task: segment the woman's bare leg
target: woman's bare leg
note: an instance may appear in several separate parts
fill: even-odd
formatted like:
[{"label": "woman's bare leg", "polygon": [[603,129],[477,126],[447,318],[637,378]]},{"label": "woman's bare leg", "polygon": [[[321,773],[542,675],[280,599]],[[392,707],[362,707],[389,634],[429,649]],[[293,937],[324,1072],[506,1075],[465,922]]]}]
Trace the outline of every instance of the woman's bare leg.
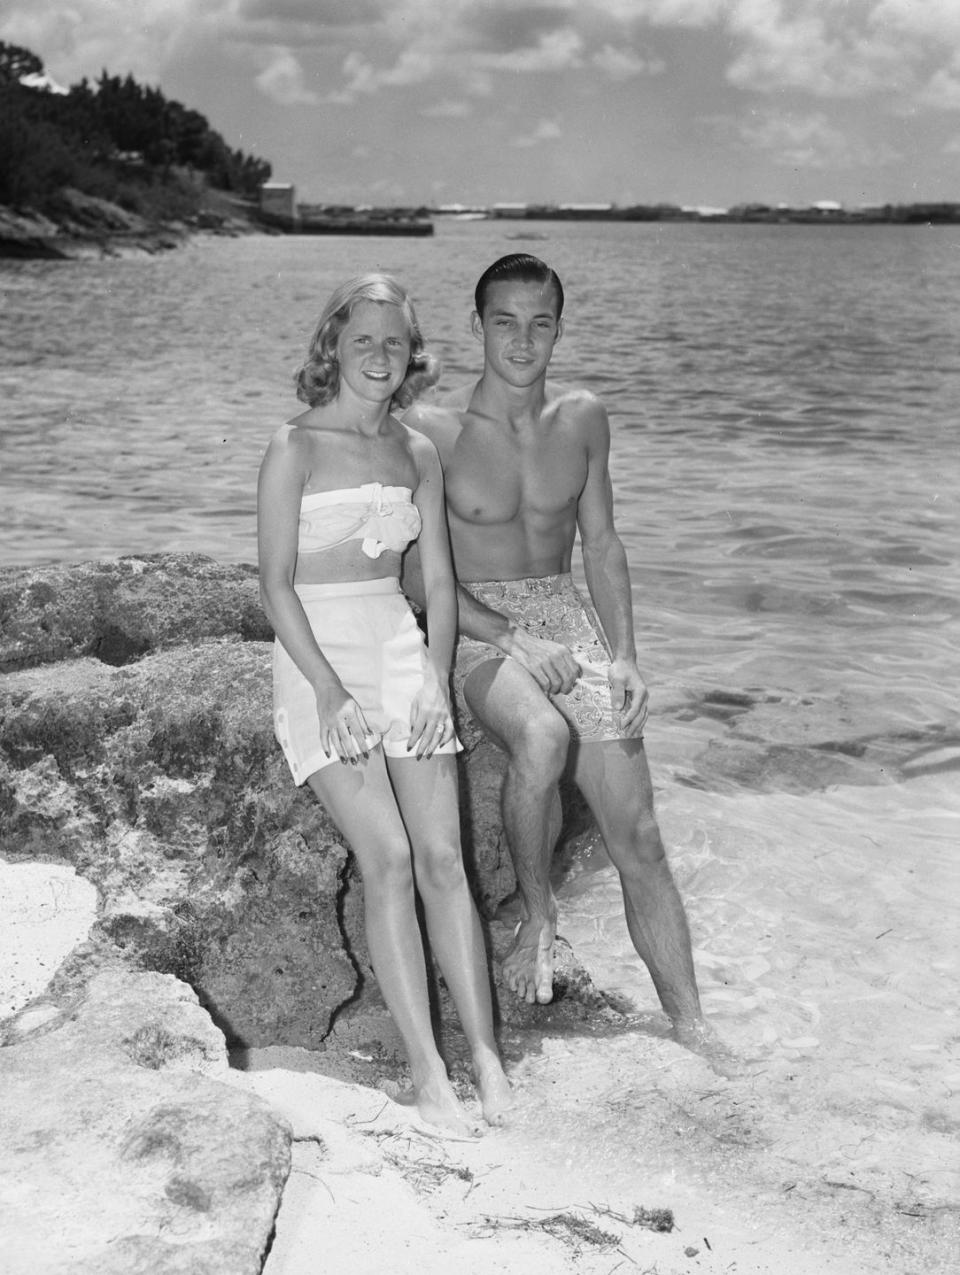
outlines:
[{"label": "woman's bare leg", "polygon": [[387,758],[387,764],[413,851],[417,885],[424,910],[431,947],[453,999],[472,1054],[474,1075],[485,1119],[491,1124],[501,1124],[514,1099],[502,1068],[494,1034],[490,982],[481,926],[463,865],[460,839],[456,761],[448,754],[427,759]]},{"label": "woman's bare leg", "polygon": [[363,877],[367,944],[380,988],[403,1041],[409,1061],[416,1105],[423,1119],[458,1135],[469,1135],[477,1131],[457,1099],[436,1046],[431,1021],[423,944],[416,912],[414,877],[409,843],[380,748],[376,748],[367,760],[354,765],[335,764],[316,772],[307,780],[349,843],[357,859]]}]

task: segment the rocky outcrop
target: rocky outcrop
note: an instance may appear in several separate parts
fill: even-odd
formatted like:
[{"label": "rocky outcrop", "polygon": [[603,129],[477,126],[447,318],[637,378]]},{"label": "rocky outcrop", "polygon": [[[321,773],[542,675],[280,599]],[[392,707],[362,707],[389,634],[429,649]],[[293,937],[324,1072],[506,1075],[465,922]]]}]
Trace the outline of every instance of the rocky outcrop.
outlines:
[{"label": "rocky outcrop", "polygon": [[115,969],[98,973],[82,990],[28,1010],[5,1024],[5,1048],[0,1049],[0,1146],[0,1267],[10,1275],[251,1275],[260,1272],[290,1165],[291,1133],[287,1123],[256,1097],[226,1083],[227,1058],[223,1039],[188,988],[170,976]]},{"label": "rocky outcrop", "polygon": [[177,248],[197,233],[234,237],[245,233],[278,233],[260,221],[258,209],[253,201],[211,189],[204,190],[198,211],[178,219],[142,216],[117,204],[66,186],[42,210],[0,205],[0,259],[86,260],[151,255]]},{"label": "rocky outcrop", "polygon": [[[64,976],[83,980],[98,963],[121,953],[128,966],[170,973],[190,984],[232,1045],[321,1045],[338,1010],[376,992],[363,937],[361,884],[339,834],[307,789],[295,789],[271,730],[270,629],[259,607],[254,569],[222,566],[196,555],[159,556],[3,573],[0,577],[0,666],[9,671],[0,680],[0,840],[11,861],[35,859],[72,864],[100,893],[100,912],[90,946],[75,955]],[[514,889],[512,868],[500,844],[498,818],[499,761],[491,748],[473,738],[465,765],[463,813],[468,855],[478,898],[488,914]]]},{"label": "rocky outcrop", "polygon": [[153,254],[179,246],[186,238],[186,227],[170,223],[158,225],[109,201],[68,187],[59,192],[55,206],[44,213],[30,209],[22,210],[0,207],[0,258],[63,260]]}]

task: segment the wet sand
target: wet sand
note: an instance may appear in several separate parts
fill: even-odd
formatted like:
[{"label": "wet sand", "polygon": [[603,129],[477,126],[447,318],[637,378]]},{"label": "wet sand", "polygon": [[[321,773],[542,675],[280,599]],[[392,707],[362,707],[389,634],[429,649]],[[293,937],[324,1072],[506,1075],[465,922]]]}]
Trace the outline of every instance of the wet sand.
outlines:
[{"label": "wet sand", "polygon": [[[739,1079],[725,1080],[671,1041],[651,987],[627,939],[616,876],[597,847],[582,852],[561,889],[561,929],[601,989],[633,1005],[626,1024],[608,1035],[534,1033],[506,1043],[518,1103],[511,1125],[471,1145],[438,1138],[389,1099],[383,1061],[362,1044],[362,1025],[344,1045],[344,1078],[369,1080],[362,1087],[310,1073],[318,1060],[301,1051],[261,1050],[235,1082],[257,1087],[290,1114],[298,1136],[294,1165],[265,1275],[305,1275],[321,1264],[330,1272],[523,1272],[734,1272],[738,1275],[910,1275],[954,1271],[960,1237],[960,1071],[957,1005],[960,810],[947,777],[931,774],[889,787],[840,787],[801,796],[742,792],[723,796],[668,783],[659,795],[659,817],[688,908],[705,1010],[727,1041],[755,1064]],[[651,1230],[657,1211],[670,1210],[673,1230]],[[389,1040],[389,1021],[368,1024],[368,1036]]]},{"label": "wet sand", "polygon": [[[600,990],[625,1012],[578,1022],[535,1009],[526,1028],[504,1030],[504,1053],[518,1102],[509,1126],[470,1143],[445,1139],[393,1100],[404,1080],[398,1040],[386,1011],[344,1019],[326,1054],[280,1048],[252,1051],[230,1082],[257,1090],[292,1121],[297,1142],[266,1275],[359,1275],[386,1270],[419,1275],[638,1271],[667,1275],[691,1271],[756,1275],[948,1275],[960,1245],[960,1031],[957,990],[960,983],[960,813],[955,780],[960,749],[948,744],[902,763],[902,782],[868,786],[838,784],[813,792],[708,791],[689,784],[689,746],[680,732],[660,731],[660,767],[654,769],[659,818],[688,912],[705,1012],[727,1042],[750,1063],[740,1078],[725,1080],[672,1041],[646,973],[628,941],[617,877],[596,840],[582,844],[559,882],[560,932]],[[0,1011],[9,1012],[40,995],[59,963],[84,936],[96,912],[94,890],[67,868],[32,864],[4,866],[0,881],[6,923],[0,946]],[[480,1115],[451,1031],[454,1080],[472,1112]]]}]

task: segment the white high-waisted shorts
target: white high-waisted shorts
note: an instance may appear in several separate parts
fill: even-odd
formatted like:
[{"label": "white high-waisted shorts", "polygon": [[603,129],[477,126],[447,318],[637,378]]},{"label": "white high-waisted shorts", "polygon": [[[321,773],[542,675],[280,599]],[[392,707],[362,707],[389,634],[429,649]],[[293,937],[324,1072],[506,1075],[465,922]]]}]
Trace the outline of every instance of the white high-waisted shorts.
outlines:
[{"label": "white high-waisted shorts", "polygon": [[[369,747],[380,744],[389,757],[407,757],[412,701],[423,685],[426,650],[423,635],[395,576],[370,580],[325,584],[300,585],[295,588],[319,647],[351,695],[357,700],[373,733],[366,740]],[[315,695],[309,683],[277,639],[273,653],[274,729],[297,786],[318,770],[340,760],[336,755],[328,756],[321,746]],[[436,749],[436,753],[456,753],[462,747],[456,738]]]}]

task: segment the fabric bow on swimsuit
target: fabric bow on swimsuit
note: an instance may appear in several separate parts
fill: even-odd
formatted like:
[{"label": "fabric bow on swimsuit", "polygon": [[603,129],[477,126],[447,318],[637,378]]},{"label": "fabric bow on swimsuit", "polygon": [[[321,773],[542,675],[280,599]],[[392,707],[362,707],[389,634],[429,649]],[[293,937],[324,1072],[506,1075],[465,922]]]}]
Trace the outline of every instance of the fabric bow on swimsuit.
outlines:
[{"label": "fabric bow on swimsuit", "polygon": [[375,482],[351,489],[342,489],[305,495],[301,503],[299,534],[299,552],[308,553],[330,548],[362,537],[361,551],[368,557],[377,558],[387,549],[400,552],[419,534],[421,524],[419,512],[412,503],[410,488],[396,486],[388,486]]}]

